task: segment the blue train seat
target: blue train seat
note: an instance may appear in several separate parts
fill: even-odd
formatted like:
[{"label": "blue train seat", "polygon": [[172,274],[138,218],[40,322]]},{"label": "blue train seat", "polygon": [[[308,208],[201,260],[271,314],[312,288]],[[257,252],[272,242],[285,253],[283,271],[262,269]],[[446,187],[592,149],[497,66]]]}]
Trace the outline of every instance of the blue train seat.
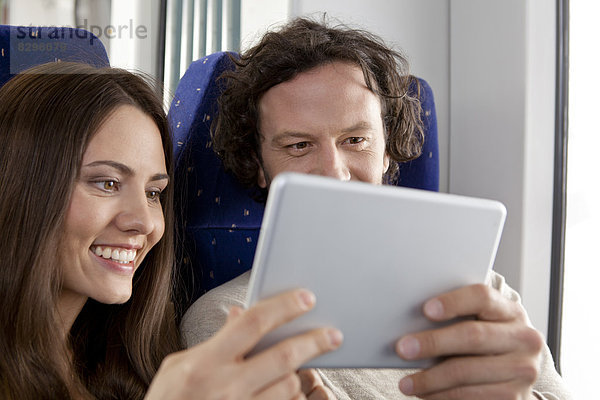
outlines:
[{"label": "blue train seat", "polygon": [[100,67],[109,66],[109,60],[104,46],[96,36],[86,30],[66,27],[41,27],[0,25],[0,86],[16,74],[33,66],[45,63],[62,61],[81,62]]},{"label": "blue train seat", "polygon": [[[251,191],[241,186],[232,175],[225,170],[218,156],[213,152],[211,140],[210,127],[218,111],[216,101],[223,88],[218,78],[225,70],[234,68],[227,52],[212,54],[192,63],[178,85],[169,113],[169,120],[173,131],[176,168],[175,186],[179,196],[178,205],[184,237],[184,253],[181,257],[184,277],[193,288],[189,300],[193,301],[207,291],[238,276],[251,268],[265,205],[254,200]],[[438,191],[439,177],[437,127],[435,108],[432,90],[424,80],[419,79],[421,86],[420,96],[422,104],[425,127],[425,141],[422,156],[412,161],[400,164],[399,186]]]}]

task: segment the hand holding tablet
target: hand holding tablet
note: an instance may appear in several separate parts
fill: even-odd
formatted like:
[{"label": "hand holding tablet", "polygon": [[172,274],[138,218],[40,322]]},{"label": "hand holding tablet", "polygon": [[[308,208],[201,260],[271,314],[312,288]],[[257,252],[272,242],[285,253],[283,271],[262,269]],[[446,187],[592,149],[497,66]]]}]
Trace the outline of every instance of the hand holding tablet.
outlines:
[{"label": "hand holding tablet", "polygon": [[424,367],[432,364],[432,360],[402,360],[395,352],[396,341],[406,334],[442,326],[424,317],[422,310],[425,301],[440,294],[469,285],[483,282],[494,260],[506,213],[504,206],[494,201],[417,190],[350,182],[341,182],[327,178],[294,174],[279,174],[272,183],[253,267],[247,303],[251,305],[259,300],[289,289],[304,287],[316,294],[317,304],[311,312],[271,333],[254,350],[258,351],[288,336],[319,327],[334,326],[344,332],[344,343],[337,351],[323,355],[305,366],[314,367]]}]

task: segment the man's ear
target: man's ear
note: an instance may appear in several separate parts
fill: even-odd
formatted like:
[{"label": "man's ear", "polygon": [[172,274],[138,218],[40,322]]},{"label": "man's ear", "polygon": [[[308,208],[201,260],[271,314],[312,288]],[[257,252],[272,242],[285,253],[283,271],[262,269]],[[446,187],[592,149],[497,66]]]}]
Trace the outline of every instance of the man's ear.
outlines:
[{"label": "man's ear", "polygon": [[258,154],[254,154],[253,157],[255,162],[258,167],[257,184],[260,188],[265,189],[267,188],[267,180],[262,161],[261,157],[258,156]]},{"label": "man's ear", "polygon": [[384,174],[387,173],[388,170],[390,166],[390,157],[387,152],[385,152],[383,162],[383,167]]},{"label": "man's ear", "polygon": [[265,176],[264,168],[259,162],[258,174],[257,179],[257,183],[260,188],[265,189],[267,188],[267,184]]}]

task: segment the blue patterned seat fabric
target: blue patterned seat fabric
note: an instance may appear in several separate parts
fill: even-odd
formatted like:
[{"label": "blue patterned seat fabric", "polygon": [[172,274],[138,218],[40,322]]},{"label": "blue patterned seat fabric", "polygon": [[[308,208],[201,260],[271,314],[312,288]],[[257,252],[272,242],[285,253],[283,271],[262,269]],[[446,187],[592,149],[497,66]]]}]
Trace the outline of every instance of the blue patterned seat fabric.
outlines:
[{"label": "blue patterned seat fabric", "polygon": [[86,30],[66,27],[44,27],[0,25],[0,86],[16,74],[35,65],[51,62],[69,61],[74,62],[82,62],[99,67],[109,66],[109,60],[104,46],[96,36]]},{"label": "blue patterned seat fabric", "polygon": [[[173,131],[176,166],[175,184],[182,221],[185,253],[178,258],[182,263],[182,274],[188,286],[189,301],[193,301],[207,291],[238,276],[251,268],[265,205],[253,200],[252,193],[240,185],[232,175],[225,171],[219,157],[213,152],[210,133],[210,126],[218,111],[216,101],[222,90],[223,83],[217,79],[223,71],[234,67],[227,53],[221,52],[210,55],[192,63],[178,85],[169,113],[169,120]],[[432,90],[425,81],[420,80],[426,137],[422,157],[400,165],[400,186],[438,191],[438,158],[437,125]]]}]

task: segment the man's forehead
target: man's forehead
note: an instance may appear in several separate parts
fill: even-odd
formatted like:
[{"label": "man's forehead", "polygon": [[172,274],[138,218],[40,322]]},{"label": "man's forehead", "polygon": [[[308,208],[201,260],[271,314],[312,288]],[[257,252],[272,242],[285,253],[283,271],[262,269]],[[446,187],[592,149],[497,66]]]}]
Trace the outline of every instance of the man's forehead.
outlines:
[{"label": "man's forehead", "polygon": [[293,79],[282,83],[273,87],[263,94],[258,104],[259,118],[259,131],[266,129],[279,133],[286,132],[304,133],[323,128],[332,129],[334,124],[336,130],[352,131],[370,129],[381,125],[381,105],[379,97],[372,92],[366,85],[363,78],[362,71],[358,66],[344,63],[333,63],[324,65],[300,74]]},{"label": "man's forehead", "polygon": [[[361,132],[366,132],[371,131],[376,129],[370,121],[359,121],[359,122],[339,129],[339,132],[343,134]],[[282,131],[275,134],[273,138],[275,140],[281,138],[293,137],[294,138],[307,138],[315,136],[315,134],[311,132],[294,129],[287,129]]]},{"label": "man's forehead", "polygon": [[332,61],[330,62],[323,63],[306,70],[298,73],[290,79],[282,82],[270,88],[269,90],[278,87],[285,87],[298,82],[304,85],[314,82],[318,83],[324,83],[329,82],[337,77],[343,77],[347,80],[350,80],[363,87],[369,90],[362,68],[357,64],[344,61]]}]

